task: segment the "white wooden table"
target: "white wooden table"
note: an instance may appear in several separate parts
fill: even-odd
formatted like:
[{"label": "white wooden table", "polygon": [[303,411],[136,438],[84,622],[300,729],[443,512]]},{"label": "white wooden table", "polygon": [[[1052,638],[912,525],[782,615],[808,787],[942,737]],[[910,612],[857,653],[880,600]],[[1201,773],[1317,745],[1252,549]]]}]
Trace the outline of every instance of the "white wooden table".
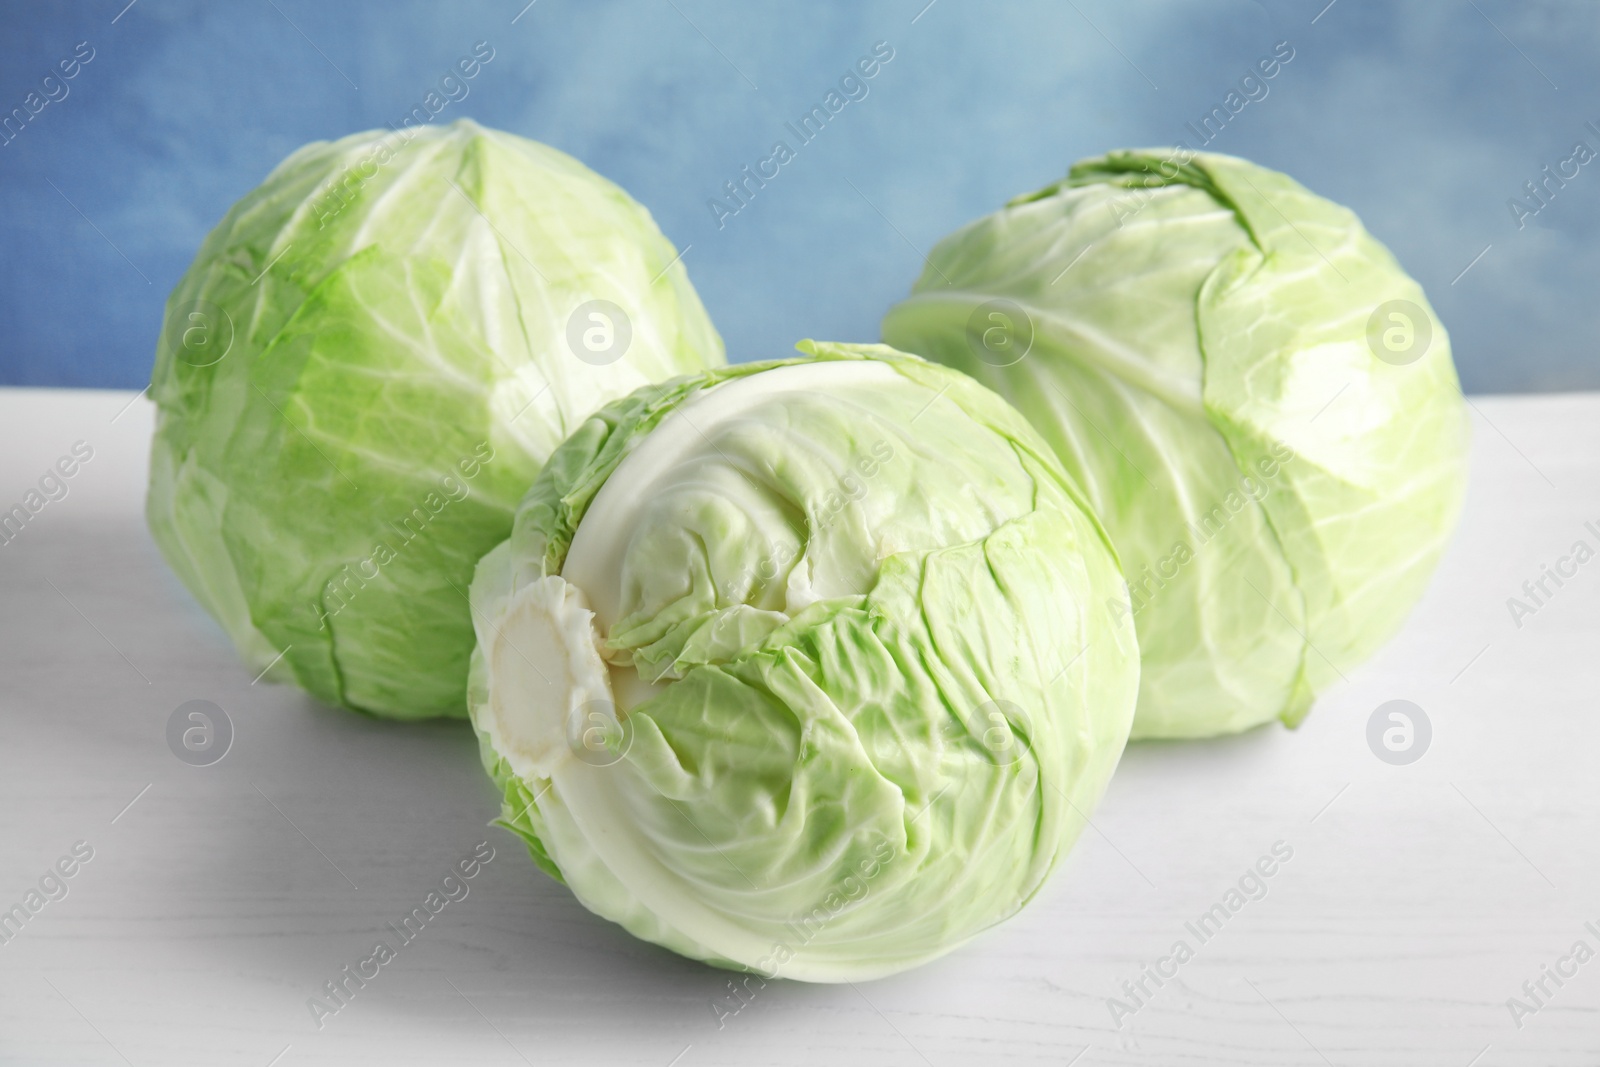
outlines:
[{"label": "white wooden table", "polygon": [[[0,910],[19,902],[81,840],[94,854],[0,951],[0,1063],[29,1065],[634,1064],[644,1067],[769,1064],[1392,1065],[1591,1067],[1600,1062],[1600,959],[1589,960],[1517,1025],[1507,1004],[1582,941],[1599,953],[1600,851],[1600,559],[1586,565],[1518,629],[1505,602],[1580,539],[1600,550],[1600,457],[1600,395],[1475,399],[1472,485],[1459,538],[1404,632],[1291,732],[1274,727],[1218,742],[1143,744],[1129,749],[1094,824],[1043,895],[1017,919],[928,968],[860,987],[774,983],[732,1015],[725,974],[671,956],[590,915],[487,821],[498,810],[466,724],[392,725],[321,707],[291,688],[252,683],[222,635],[165,568],[141,520],[151,405],[129,393],[0,390],[0,510],[8,509],[81,439],[95,452],[0,556]],[[482,840],[496,851],[469,888],[319,1030],[306,1001],[379,939]],[[186,766],[167,747],[168,716],[192,698],[216,702],[236,729],[230,752],[212,767]],[[1380,762],[1366,742],[1368,716],[1391,698],[1416,702],[1434,727],[1427,755],[1405,767]],[[1205,944],[1188,928],[1279,841],[1294,853]],[[1118,1028],[1107,1003],[1182,938],[1195,953]]]}]

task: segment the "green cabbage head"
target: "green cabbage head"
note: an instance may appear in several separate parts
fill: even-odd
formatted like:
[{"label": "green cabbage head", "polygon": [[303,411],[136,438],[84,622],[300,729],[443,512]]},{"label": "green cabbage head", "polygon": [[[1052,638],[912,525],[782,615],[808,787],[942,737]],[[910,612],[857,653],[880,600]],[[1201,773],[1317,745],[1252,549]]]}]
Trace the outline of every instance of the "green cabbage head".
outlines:
[{"label": "green cabbage head", "polygon": [[886,342],[964,370],[1019,406],[1084,488],[1120,555],[1131,589],[1132,618],[1112,604],[1116,625],[1137,627],[1143,667],[1134,737],[1198,737],[1239,731],[1276,718],[1295,726],[1320,692],[1380,647],[1419,598],[1456,522],[1464,491],[1467,424],[1447,337],[1421,290],[1349,210],[1312,194],[1289,178],[1239,159],[1180,151],[1119,151],[1074,165],[1065,181],[1019,198],[939,242],[908,299],[890,310],[881,327]]},{"label": "green cabbage head", "polygon": [[448,126],[364,133],[300,148],[227,213],[170,297],[150,389],[159,410],[147,502],[148,523],[167,560],[256,670],[291,678],[324,701],[396,719],[462,714],[473,634],[466,594],[477,559],[509,534],[515,506],[557,444],[599,406],[645,383],[723,363],[722,346],[670,245],[646,211],[616,186],[554,149],[463,120]]},{"label": "green cabbage head", "polygon": [[683,955],[764,975],[834,983],[888,974],[942,954],[1022,908],[1075,839],[1122,752],[1137,691],[1137,641],[1103,614],[1127,590],[1110,547],[1051,451],[1015,410],[965,376],[887,348],[803,343],[813,360],[748,364],[645,387],[599,411],[558,449],[519,507],[511,537],[481,561],[471,590],[479,638],[469,699],[486,766],[505,794],[502,823],[525,839],[536,862],[596,913]]}]

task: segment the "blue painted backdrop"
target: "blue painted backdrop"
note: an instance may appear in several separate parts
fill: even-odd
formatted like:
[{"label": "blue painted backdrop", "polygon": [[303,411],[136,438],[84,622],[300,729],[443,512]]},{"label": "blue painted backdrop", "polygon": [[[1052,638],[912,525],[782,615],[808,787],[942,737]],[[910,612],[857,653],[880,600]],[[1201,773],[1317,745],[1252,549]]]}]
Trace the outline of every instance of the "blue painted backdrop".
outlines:
[{"label": "blue painted backdrop", "polygon": [[[138,387],[146,382],[165,298],[209,227],[296,145],[396,121],[480,40],[496,56],[441,119],[463,115],[556,145],[618,182],[651,209],[685,261],[735,360],[782,355],[799,336],[875,340],[880,313],[907,290],[928,247],[950,229],[1060,175],[1073,160],[1118,146],[1169,143],[1223,99],[1253,61],[1286,40],[1295,57],[1211,145],[1287,171],[1318,192],[1353,206],[1428,290],[1449,328],[1469,391],[1597,388],[1600,163],[1584,166],[1538,205],[1522,188],[1571,157],[1577,140],[1600,151],[1600,20],[1592,3],[1443,2],[1159,0],[956,0],[774,5],[691,0],[411,2],[99,0],[0,8],[0,114],[52,97],[0,151],[0,383]],[[707,204],[880,41],[894,53],[867,88],[738,215],[720,218]],[[64,61],[76,76],[40,85]]]}]

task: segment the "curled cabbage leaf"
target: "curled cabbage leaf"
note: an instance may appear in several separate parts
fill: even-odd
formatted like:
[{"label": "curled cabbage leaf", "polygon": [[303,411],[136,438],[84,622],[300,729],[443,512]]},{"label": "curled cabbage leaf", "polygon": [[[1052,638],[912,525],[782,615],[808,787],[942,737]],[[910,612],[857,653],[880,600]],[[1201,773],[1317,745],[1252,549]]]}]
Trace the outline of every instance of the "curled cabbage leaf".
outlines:
[{"label": "curled cabbage leaf", "polygon": [[470,703],[485,765],[504,792],[503,824],[523,837],[539,867],[566,883],[585,906],[643,938],[716,965],[811,981],[847,981],[892,973],[944,953],[1022,908],[1075,839],[1121,754],[1137,693],[1137,648],[1131,632],[1109,626],[1103,604],[1127,594],[1113,551],[1049,448],[1011,407],[964,376],[884,347],[802,344],[814,359],[742,365],[643,388],[599,411],[556,451],[520,506],[511,537],[482,560],[471,590],[478,631]]}]

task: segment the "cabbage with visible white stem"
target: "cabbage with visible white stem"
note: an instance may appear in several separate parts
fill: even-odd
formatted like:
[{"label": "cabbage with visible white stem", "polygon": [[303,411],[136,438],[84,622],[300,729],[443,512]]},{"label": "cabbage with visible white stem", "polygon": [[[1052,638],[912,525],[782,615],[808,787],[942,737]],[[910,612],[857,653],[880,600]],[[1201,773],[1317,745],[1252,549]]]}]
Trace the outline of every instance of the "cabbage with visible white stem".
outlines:
[{"label": "cabbage with visible white stem", "polygon": [[447,126],[365,133],[305,146],[286,159],[213,230],[171,297],[150,387],[158,412],[147,507],[149,526],[168,561],[199,601],[219,620],[252,668],[294,681],[329,702],[395,719],[464,714],[467,667],[474,641],[466,594],[477,559],[509,534],[514,507],[556,445],[594,409],[642,384],[723,363],[722,347],[674,251],[646,210],[616,186],[555,149],[463,120]]},{"label": "cabbage with visible white stem", "polygon": [[1131,722],[1139,665],[1132,631],[1110,626],[1103,605],[1127,594],[1112,549],[1049,448],[1006,403],[960,374],[886,348],[804,343],[814,359],[730,367],[643,388],[599,411],[557,450],[519,507],[510,538],[482,559],[471,590],[478,637],[469,701],[485,764],[504,793],[503,824],[525,838],[536,862],[595,912],[681,954],[766,975],[832,983],[889,974],[942,954],[1022,908],[1077,836],[1117,762]]},{"label": "cabbage with visible white stem", "polygon": [[964,370],[1017,405],[1083,486],[1120,555],[1132,590],[1132,618],[1111,607],[1119,625],[1137,627],[1143,666],[1135,737],[1198,737],[1241,730],[1278,718],[1296,725],[1319,692],[1376,650],[1395,631],[1420,595],[1454,528],[1464,492],[1467,424],[1447,337],[1421,290],[1349,210],[1314,195],[1287,177],[1236,158],[1179,151],[1120,151],[1076,164],[1065,181],[1019,198],[939,242],[908,299],[890,310],[881,327],[887,343]]}]

